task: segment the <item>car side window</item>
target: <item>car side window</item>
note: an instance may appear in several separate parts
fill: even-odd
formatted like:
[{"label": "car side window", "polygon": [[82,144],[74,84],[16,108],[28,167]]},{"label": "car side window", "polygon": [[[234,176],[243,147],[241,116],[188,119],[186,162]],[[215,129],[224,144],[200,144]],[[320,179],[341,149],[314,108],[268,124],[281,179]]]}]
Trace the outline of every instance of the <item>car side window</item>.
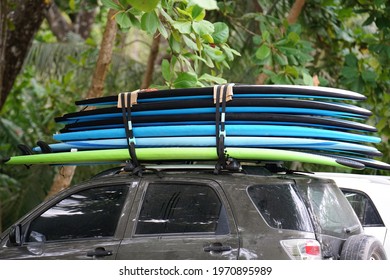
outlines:
[{"label": "car side window", "polygon": [[228,222],[225,208],[217,194],[212,187],[206,185],[171,183],[154,183],[149,185],[145,194],[137,221],[136,234],[180,234],[197,233],[220,234],[227,234],[229,231]]},{"label": "car side window", "polygon": [[281,229],[286,229],[306,231],[311,232],[313,229],[310,222],[311,220],[309,215],[305,206],[292,185],[256,185],[248,187],[248,194],[254,204],[268,225],[274,228]]},{"label": "car side window", "polygon": [[26,242],[40,242],[66,240],[85,238],[100,238],[113,236],[125,201],[128,188],[125,186],[105,186],[103,187],[91,188],[73,194],[57,203],[31,222],[26,237]]},{"label": "car side window", "polygon": [[373,226],[384,226],[383,222],[373,203],[369,197],[365,194],[361,192],[357,192],[350,190],[343,189],[342,191],[351,205],[359,219],[362,225],[366,227]]}]

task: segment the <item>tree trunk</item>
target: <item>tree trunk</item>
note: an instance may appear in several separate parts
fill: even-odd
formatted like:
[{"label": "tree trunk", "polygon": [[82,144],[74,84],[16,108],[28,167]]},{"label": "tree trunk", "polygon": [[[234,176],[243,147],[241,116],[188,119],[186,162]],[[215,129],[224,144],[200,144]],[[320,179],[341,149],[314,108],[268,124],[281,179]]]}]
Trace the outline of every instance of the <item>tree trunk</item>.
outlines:
[{"label": "tree trunk", "polygon": [[[12,88],[16,78],[22,67],[26,56],[31,45],[32,39],[39,28],[44,18],[45,11],[49,8],[51,1],[46,0],[15,0],[11,1],[7,0],[1,0],[1,16],[0,20],[1,32],[0,54],[1,56],[0,61],[2,66],[0,70],[0,111],[3,106],[9,93]],[[12,28],[7,27],[12,25]]]},{"label": "tree trunk", "polygon": [[[2,91],[3,80],[5,68],[5,45],[7,34],[7,20],[8,8],[7,1],[5,0],[4,1],[0,1],[0,99],[1,97],[0,106],[0,111],[3,104],[4,104],[6,95],[3,99],[3,89]],[[0,224],[1,226],[1,222],[0,220]],[[1,215],[0,218],[1,220]]]},{"label": "tree trunk", "polygon": [[75,22],[74,21],[73,31],[81,36],[84,40],[88,38],[90,34],[91,28],[94,22],[96,14],[96,9],[90,10],[84,10],[86,9],[82,10],[77,14]]},{"label": "tree trunk", "polygon": [[73,178],[74,173],[76,168],[76,166],[62,166],[57,173],[54,178],[53,183],[47,196],[47,198],[48,198],[54,195],[60,191],[68,187],[69,187],[70,184]]},{"label": "tree trunk", "polygon": [[154,36],[153,39],[150,52],[148,59],[146,71],[144,75],[143,80],[141,85],[141,89],[148,89],[152,81],[155,64],[155,62],[157,58],[159,50],[160,37],[161,37],[160,33],[157,31]]},{"label": "tree trunk", "polygon": [[72,27],[66,20],[62,15],[61,12],[58,7],[54,2],[51,7],[45,14],[47,21],[49,24],[51,30],[56,37],[59,42],[64,42],[67,40],[67,36],[70,31],[71,31]]},{"label": "tree trunk", "polygon": [[104,83],[107,71],[110,63],[111,63],[112,53],[113,47],[115,43],[115,39],[117,32],[117,25],[114,17],[115,13],[115,10],[109,9],[108,17],[105,31],[104,32],[102,41],[96,66],[94,74],[93,73],[92,83],[87,94],[87,98],[93,98],[98,97],[103,95]]},{"label": "tree trunk", "polygon": [[54,2],[51,7],[45,14],[47,20],[49,24],[51,30],[56,37],[59,42],[65,42],[68,40],[68,36],[70,32],[80,35],[81,38],[85,40],[89,37],[92,25],[94,21],[96,14],[96,9],[88,10],[84,7],[86,2],[81,2],[82,7],[74,17],[72,22],[68,22],[63,15],[61,11]]},{"label": "tree trunk", "polygon": [[[117,26],[116,22],[114,18],[115,10],[110,10],[108,14],[108,18],[105,31],[104,32],[99,53],[99,56],[96,65],[94,74],[92,78],[92,83],[89,90],[87,94],[87,98],[99,97],[103,95],[104,83],[106,75],[109,65],[111,61],[113,48],[117,31]],[[72,180],[75,172],[76,166],[63,166],[56,175],[54,179],[53,183],[50,189],[48,196],[50,196],[65,188],[69,187]]]}]

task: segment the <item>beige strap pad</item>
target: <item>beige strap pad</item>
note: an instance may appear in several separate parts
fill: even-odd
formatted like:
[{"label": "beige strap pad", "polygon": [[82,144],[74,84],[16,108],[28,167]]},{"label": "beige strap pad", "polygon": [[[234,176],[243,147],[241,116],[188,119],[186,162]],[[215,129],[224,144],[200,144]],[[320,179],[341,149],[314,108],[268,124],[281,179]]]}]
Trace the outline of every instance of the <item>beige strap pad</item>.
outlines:
[{"label": "beige strap pad", "polygon": [[[229,83],[231,84],[227,84],[220,86],[220,88],[221,93],[225,87],[227,87],[226,100],[226,102],[231,101],[233,98],[233,91],[234,83]],[[218,85],[215,85],[213,89],[213,92],[214,104],[218,103],[216,102],[222,103],[223,99],[223,94],[220,94],[220,101],[216,100],[217,96],[218,87],[219,87]]]},{"label": "beige strap pad", "polygon": [[[119,93],[118,96],[117,108],[127,107],[130,105],[131,108],[134,104],[138,104],[137,103],[138,94],[139,90],[136,90],[132,92],[127,92]],[[130,104],[127,104],[127,96],[130,95]],[[122,104],[122,95],[126,95],[124,97],[125,104]]]}]

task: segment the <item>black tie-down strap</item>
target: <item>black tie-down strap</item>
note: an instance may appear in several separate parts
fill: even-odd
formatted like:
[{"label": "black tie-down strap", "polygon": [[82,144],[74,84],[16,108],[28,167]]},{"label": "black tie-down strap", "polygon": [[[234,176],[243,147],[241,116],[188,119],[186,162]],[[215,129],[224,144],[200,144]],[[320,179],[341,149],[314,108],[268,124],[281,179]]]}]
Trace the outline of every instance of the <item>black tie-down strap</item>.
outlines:
[{"label": "black tie-down strap", "polygon": [[136,148],[135,150],[136,141],[133,132],[131,117],[131,108],[133,104],[136,104],[137,92],[127,92],[125,93],[120,93],[118,100],[118,107],[122,109],[122,117],[125,130],[129,153],[131,160],[127,161],[124,170],[128,172],[131,172],[140,176],[142,175],[142,168],[139,163],[136,154]]},{"label": "black tie-down strap", "polygon": [[225,128],[226,116],[226,102],[232,100],[233,90],[233,84],[229,84],[227,85],[219,85],[214,87],[214,101],[216,105],[216,145],[218,160],[215,166],[214,173],[217,174],[223,169],[231,170],[235,170],[239,169],[239,165],[237,161],[233,159],[228,157],[225,150],[225,146],[226,132]]}]

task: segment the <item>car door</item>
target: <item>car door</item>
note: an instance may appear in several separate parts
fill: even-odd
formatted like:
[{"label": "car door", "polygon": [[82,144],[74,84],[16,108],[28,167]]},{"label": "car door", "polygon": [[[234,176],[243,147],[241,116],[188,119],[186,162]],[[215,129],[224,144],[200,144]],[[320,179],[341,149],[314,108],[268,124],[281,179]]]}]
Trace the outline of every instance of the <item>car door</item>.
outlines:
[{"label": "car door", "polygon": [[359,219],[364,229],[365,234],[374,236],[380,240],[384,245],[387,232],[387,229],[381,217],[369,195],[361,191],[349,189],[341,188],[342,191],[351,205]]},{"label": "car door", "polygon": [[104,185],[90,186],[67,195],[57,200],[35,213],[22,224],[23,240],[21,246],[14,246],[10,245],[2,249],[2,258],[17,259],[95,259],[99,258],[114,259],[124,231],[124,223],[127,219],[123,212],[131,208],[132,199],[134,198],[135,188],[125,184],[106,184]]},{"label": "car door", "polygon": [[166,180],[142,180],[141,188],[133,205],[126,233],[118,251],[117,259],[237,259],[239,244],[237,230],[229,204],[221,188],[216,182],[207,180],[186,181],[164,179]]}]

